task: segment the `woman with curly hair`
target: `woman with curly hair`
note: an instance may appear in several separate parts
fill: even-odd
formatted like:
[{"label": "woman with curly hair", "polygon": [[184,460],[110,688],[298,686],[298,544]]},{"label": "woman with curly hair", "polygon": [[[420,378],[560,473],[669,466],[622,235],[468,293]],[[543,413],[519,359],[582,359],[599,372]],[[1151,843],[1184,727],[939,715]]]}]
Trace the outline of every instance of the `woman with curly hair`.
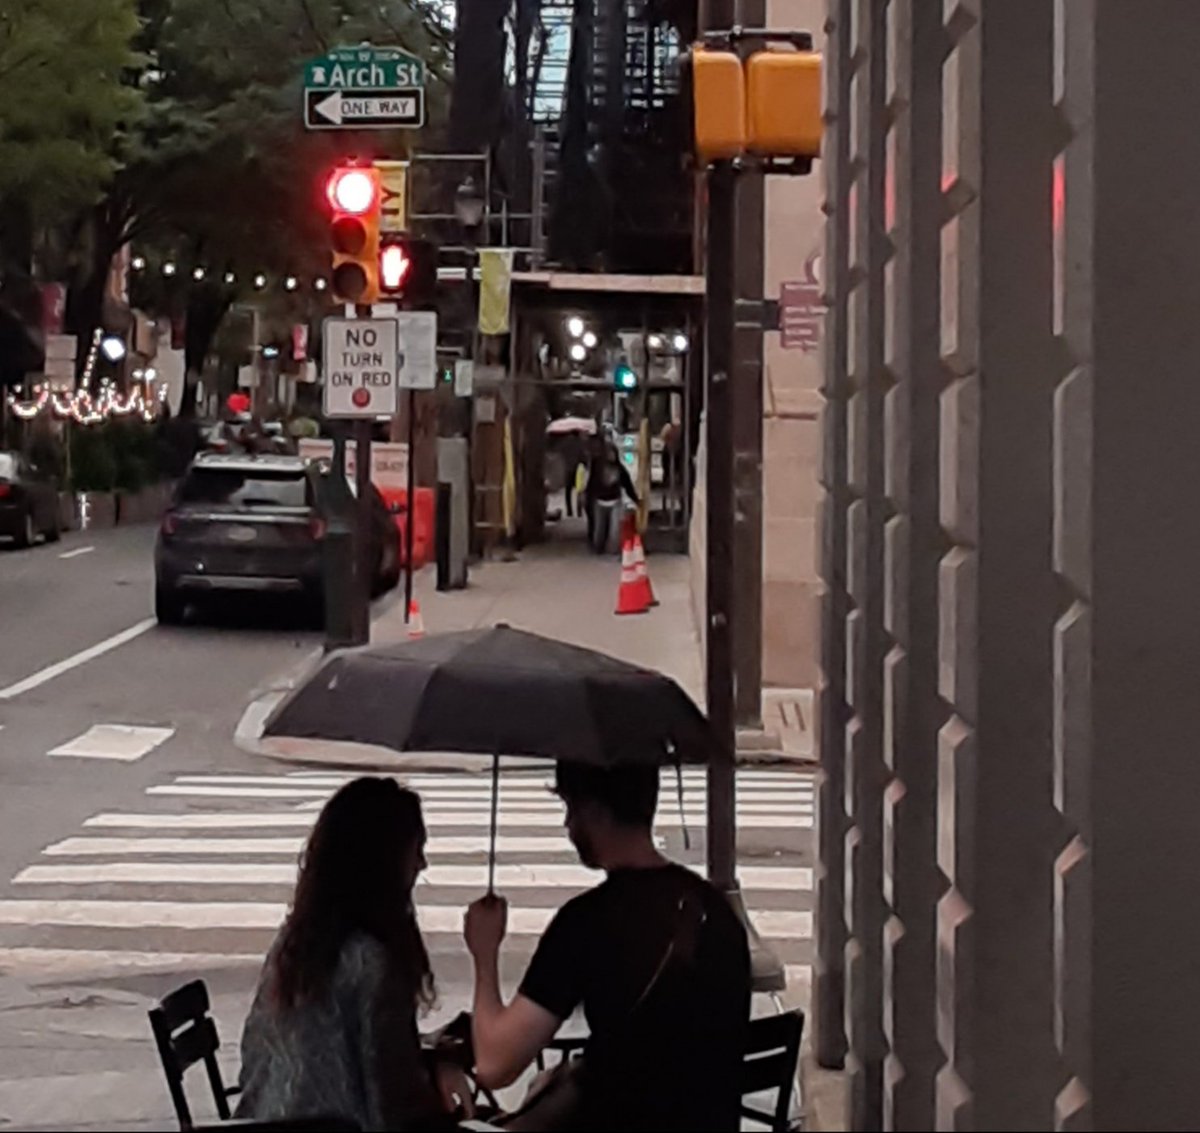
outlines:
[{"label": "woman with curly hair", "polygon": [[425,831],[419,796],[388,778],[360,778],[342,787],[322,810],[304,852],[291,910],[268,955],[242,1038],[242,1094],[236,1116],[264,1121],[301,1117],[352,1118],[363,1130],[411,1130],[452,1128],[455,1103],[466,1105],[470,1096],[462,1074],[444,1066],[430,1073],[422,1054],[417,1026],[417,1012],[431,1007],[435,983],[414,909],[413,887],[425,864]]}]

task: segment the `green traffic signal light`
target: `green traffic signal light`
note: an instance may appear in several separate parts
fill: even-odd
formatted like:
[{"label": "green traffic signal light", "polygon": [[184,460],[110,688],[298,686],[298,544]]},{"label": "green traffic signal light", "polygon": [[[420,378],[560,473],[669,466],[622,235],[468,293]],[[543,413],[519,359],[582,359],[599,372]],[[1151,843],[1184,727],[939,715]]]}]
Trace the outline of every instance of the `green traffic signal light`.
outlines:
[{"label": "green traffic signal light", "polygon": [[634,390],[637,386],[638,382],[636,373],[630,366],[624,364],[617,366],[614,372],[614,384],[618,389],[628,391]]}]

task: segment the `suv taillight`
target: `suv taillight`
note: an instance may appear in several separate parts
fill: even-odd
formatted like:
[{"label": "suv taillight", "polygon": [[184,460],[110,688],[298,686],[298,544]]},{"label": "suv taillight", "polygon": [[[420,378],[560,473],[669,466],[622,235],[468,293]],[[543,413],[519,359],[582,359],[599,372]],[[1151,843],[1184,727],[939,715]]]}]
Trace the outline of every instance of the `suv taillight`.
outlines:
[{"label": "suv taillight", "polygon": [[314,516],[310,521],[309,527],[312,538],[318,541],[323,539],[327,530],[327,525],[325,520],[319,516]]},{"label": "suv taillight", "polygon": [[168,536],[175,534],[178,528],[178,519],[174,512],[167,512],[163,517],[161,524],[161,533]]},{"label": "suv taillight", "polygon": [[0,499],[8,497],[11,491],[11,484],[0,482]]}]

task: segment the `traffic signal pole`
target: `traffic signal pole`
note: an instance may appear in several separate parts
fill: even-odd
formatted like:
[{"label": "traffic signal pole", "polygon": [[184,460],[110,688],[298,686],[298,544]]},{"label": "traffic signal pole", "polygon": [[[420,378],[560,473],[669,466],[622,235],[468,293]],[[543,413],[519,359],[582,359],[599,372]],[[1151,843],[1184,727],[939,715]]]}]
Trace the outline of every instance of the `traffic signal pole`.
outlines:
[{"label": "traffic signal pole", "polygon": [[414,536],[415,488],[415,389],[410,387],[407,392],[407,448],[405,538],[405,552],[407,559],[404,576],[404,619],[406,624],[410,621],[412,609],[415,560],[413,548]]}]

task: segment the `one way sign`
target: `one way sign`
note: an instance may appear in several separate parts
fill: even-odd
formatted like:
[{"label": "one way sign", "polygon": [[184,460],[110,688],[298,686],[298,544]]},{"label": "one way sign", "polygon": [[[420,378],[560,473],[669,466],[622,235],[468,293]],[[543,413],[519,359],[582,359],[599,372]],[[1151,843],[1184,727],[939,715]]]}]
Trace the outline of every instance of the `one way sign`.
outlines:
[{"label": "one way sign", "polygon": [[313,89],[305,90],[305,124],[308,129],[363,129],[418,128],[424,124],[424,91],[420,89],[373,90],[360,92]]}]

